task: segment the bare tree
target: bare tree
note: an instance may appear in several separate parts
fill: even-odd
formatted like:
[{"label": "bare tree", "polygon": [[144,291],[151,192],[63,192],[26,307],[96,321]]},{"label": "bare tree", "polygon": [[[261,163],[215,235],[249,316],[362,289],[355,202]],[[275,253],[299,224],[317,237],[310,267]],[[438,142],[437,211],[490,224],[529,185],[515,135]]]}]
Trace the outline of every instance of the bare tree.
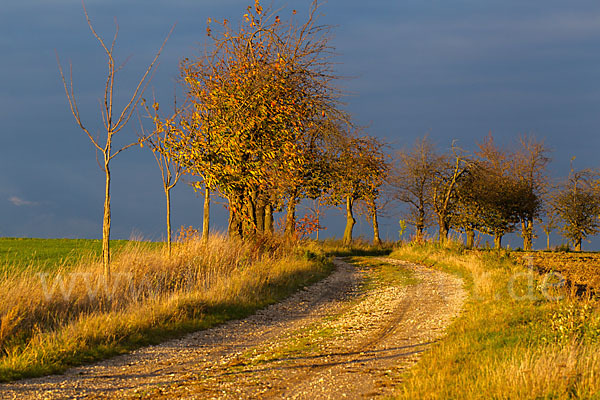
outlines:
[{"label": "bare tree", "polygon": [[527,251],[532,249],[534,230],[533,224],[535,219],[538,218],[542,208],[542,200],[548,185],[548,180],[545,173],[547,165],[550,161],[548,154],[549,150],[545,145],[543,141],[539,141],[532,135],[524,135],[519,138],[519,146],[515,154],[515,160],[514,172],[518,179],[525,184],[530,199],[535,199],[536,201],[528,202],[522,210],[521,221],[521,234],[523,238],[523,249]]},{"label": "bare tree", "polygon": [[174,108],[173,115],[167,118],[161,119],[158,113],[159,105],[155,100],[152,107],[154,111],[152,112],[146,107],[148,114],[152,117],[154,124],[154,131],[149,135],[145,135],[143,126],[140,120],[140,124],[142,131],[142,138],[146,138],[147,145],[152,151],[154,157],[160,170],[163,184],[163,189],[166,199],[167,246],[169,256],[171,255],[172,239],[171,216],[171,191],[179,181],[184,172],[184,167],[177,157],[173,157],[173,148],[178,148],[181,144],[172,142],[177,142],[180,136],[175,133],[178,131],[177,120],[182,110],[177,110],[177,104],[174,100]]},{"label": "bare tree", "polygon": [[558,227],[558,218],[555,213],[550,211],[546,213],[546,218],[540,221],[540,225],[546,235],[546,249],[550,251],[550,236],[553,231]]},{"label": "bare tree", "polygon": [[443,157],[439,159],[435,172],[432,191],[432,199],[433,209],[438,221],[439,233],[439,243],[445,243],[448,237],[449,231],[452,226],[453,210],[456,206],[458,197],[457,188],[459,180],[465,172],[467,168],[467,160],[462,150],[456,147],[453,142],[452,147],[452,156]]},{"label": "bare tree", "polygon": [[84,13],[89,27],[93,35],[99,42],[106,55],[108,69],[101,108],[101,114],[105,132],[105,137],[103,142],[86,128],[80,116],[74,90],[71,64],[69,70],[69,82],[68,84],[57,53],[57,62],[71,111],[77,123],[89,138],[97,151],[102,154],[101,167],[105,174],[105,195],[103,219],[102,257],[105,275],[110,277],[110,231],[111,223],[110,200],[110,184],[111,180],[110,161],[123,151],[142,142],[144,138],[136,140],[117,149],[113,149],[113,137],[126,126],[133,114],[151,78],[162,50],[175,26],[173,26],[157,52],[154,58],[142,76],[129,99],[119,113],[113,110],[114,103],[115,79],[117,72],[123,67],[116,65],[113,55],[119,29],[115,19],[115,34],[109,48],[104,41],[95,31],[83,2],[82,2]]},{"label": "bare tree", "polygon": [[396,156],[396,161],[389,180],[393,197],[397,200],[408,205],[408,210],[405,216],[406,222],[415,227],[415,239],[418,241],[422,239],[426,228],[432,223],[432,191],[436,168],[438,167],[441,158],[436,152],[433,144],[425,136],[416,141],[412,149],[399,151]]}]

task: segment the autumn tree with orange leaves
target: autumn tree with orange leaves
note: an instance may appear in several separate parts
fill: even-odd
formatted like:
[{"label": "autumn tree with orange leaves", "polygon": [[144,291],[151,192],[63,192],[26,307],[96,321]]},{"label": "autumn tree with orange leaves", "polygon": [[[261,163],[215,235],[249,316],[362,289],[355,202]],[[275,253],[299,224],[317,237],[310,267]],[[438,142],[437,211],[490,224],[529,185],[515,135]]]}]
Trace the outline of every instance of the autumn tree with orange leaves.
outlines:
[{"label": "autumn tree with orange leaves", "polygon": [[257,0],[253,7],[248,7],[239,26],[234,28],[228,20],[218,21],[209,18],[207,32],[210,42],[201,57],[183,60],[181,71],[191,109],[178,131],[183,145],[173,149],[173,155],[194,166],[190,171],[202,177],[205,188],[216,190],[228,200],[229,216],[228,229],[230,236],[241,236],[272,229],[273,206],[281,206],[281,198],[288,197],[288,216],[303,193],[306,180],[307,165],[314,165],[312,146],[319,141],[314,137],[325,133],[321,127],[325,121],[342,118],[343,114],[337,108],[337,92],[331,84],[335,79],[330,61],[331,50],[328,46],[328,28],[316,24],[317,3],[313,3],[305,23],[299,25],[293,16],[286,22],[261,7]]}]

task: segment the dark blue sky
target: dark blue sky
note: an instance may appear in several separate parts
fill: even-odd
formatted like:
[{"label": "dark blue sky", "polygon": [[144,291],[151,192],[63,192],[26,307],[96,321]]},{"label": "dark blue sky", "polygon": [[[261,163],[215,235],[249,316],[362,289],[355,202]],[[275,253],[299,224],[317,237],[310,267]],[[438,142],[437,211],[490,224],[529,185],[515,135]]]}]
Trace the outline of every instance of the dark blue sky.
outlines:
[{"label": "dark blue sky", "polygon": [[[321,7],[322,22],[337,26],[333,43],[338,52],[339,74],[353,78],[341,82],[350,95],[346,97],[347,109],[360,124],[369,125],[369,132],[389,141],[395,148],[411,145],[417,137],[427,133],[443,149],[455,138],[461,146],[469,150],[491,130],[501,143],[508,143],[522,133],[534,133],[553,148],[552,175],[567,175],[569,159],[576,155],[576,167],[598,167],[600,109],[600,3],[596,1],[527,1],[505,0],[383,1],[330,0]],[[26,0],[3,3],[0,13],[0,236],[61,237],[100,237],[104,179],[96,163],[92,145],[76,125],[70,113],[59,76],[54,51],[58,52],[64,67],[72,60],[75,86],[83,120],[92,129],[100,129],[99,105],[106,71],[104,54],[87,27],[79,0]],[[116,54],[121,61],[132,57],[118,79],[119,100],[128,95],[173,23],[178,24],[162,56],[152,85],[159,99],[166,103],[171,100],[180,58],[194,56],[204,37],[207,17],[237,19],[251,1],[223,0],[130,1],[92,0],[85,2],[96,29],[108,40],[114,32],[113,17],[117,17],[121,29]],[[113,161],[113,230],[115,238],[127,238],[134,233],[153,240],[163,236],[164,202],[158,170],[150,153],[134,148]],[[202,199],[182,183],[175,191],[173,211],[174,225],[200,225]],[[340,211],[329,211],[327,235],[342,235]],[[283,6],[282,17],[293,8],[307,10],[310,1],[275,2],[275,8]],[[397,215],[383,220],[382,234],[397,238]],[[226,227],[223,207],[214,206],[213,218],[220,229]],[[371,234],[365,221],[358,224],[356,233]],[[121,133],[125,139],[134,137],[134,124]]]}]

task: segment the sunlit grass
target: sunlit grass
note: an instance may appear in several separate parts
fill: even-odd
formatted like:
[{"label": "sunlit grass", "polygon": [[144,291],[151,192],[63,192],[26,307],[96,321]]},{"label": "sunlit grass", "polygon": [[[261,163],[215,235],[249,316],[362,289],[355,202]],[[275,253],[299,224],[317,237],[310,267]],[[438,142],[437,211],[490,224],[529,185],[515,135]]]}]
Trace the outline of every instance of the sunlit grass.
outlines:
[{"label": "sunlit grass", "polygon": [[415,399],[529,399],[600,398],[600,309],[598,301],[574,297],[568,288],[554,288],[545,278],[512,261],[507,252],[467,252],[454,243],[448,248],[432,245],[421,246],[409,245],[395,251],[391,257],[419,262],[463,277],[470,294],[461,315],[449,328],[445,337],[427,351],[417,365],[410,370],[403,385],[398,388],[398,398]]},{"label": "sunlit grass", "polygon": [[306,241],[307,245],[325,252],[330,255],[341,257],[354,256],[381,256],[390,254],[394,246],[394,244],[390,242],[384,242],[380,245],[375,245],[371,242],[359,238],[354,240],[350,246],[344,245],[341,239],[326,239],[322,241]]},{"label": "sunlit grass", "polygon": [[70,366],[106,357],[195,330],[202,329],[232,318],[242,317],[266,305],[280,300],[298,288],[323,277],[331,270],[331,265],[324,257],[304,251],[296,245],[286,244],[275,239],[266,239],[244,243],[214,235],[207,245],[195,240],[177,244],[170,258],[162,248],[152,248],[134,243],[128,245],[116,255],[112,264],[112,278],[105,281],[101,262],[86,260],[64,269],[57,267],[50,273],[40,274],[32,268],[18,275],[5,275],[0,281],[0,292],[4,295],[0,306],[0,381],[63,371]]}]

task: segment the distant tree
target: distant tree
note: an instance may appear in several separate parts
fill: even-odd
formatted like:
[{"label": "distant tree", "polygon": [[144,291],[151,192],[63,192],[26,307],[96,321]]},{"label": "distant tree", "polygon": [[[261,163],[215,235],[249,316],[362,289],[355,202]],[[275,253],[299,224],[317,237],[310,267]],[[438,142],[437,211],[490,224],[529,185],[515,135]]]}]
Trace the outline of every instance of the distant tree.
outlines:
[{"label": "distant tree", "polygon": [[521,181],[510,175],[503,175],[498,171],[480,166],[475,173],[475,177],[472,188],[475,206],[477,210],[477,229],[494,237],[494,247],[500,249],[502,238],[505,234],[514,231],[516,225],[519,221],[523,204],[527,201],[528,191],[528,187]]},{"label": "distant tree", "polygon": [[440,244],[446,242],[450,230],[455,222],[455,214],[458,198],[458,184],[461,177],[466,171],[468,164],[468,160],[462,150],[452,145],[452,155],[445,155],[439,158],[435,170],[432,188],[432,202],[433,208],[438,224]]},{"label": "distant tree", "polygon": [[[494,141],[491,132],[478,146],[476,167],[475,172],[477,178],[475,200],[478,204],[479,209],[480,229],[486,233],[494,236],[494,246],[500,249],[502,237],[507,233],[514,231],[517,223],[539,214],[540,205],[539,198],[532,188],[532,180],[527,177],[527,168],[523,167],[520,176],[515,171],[515,165],[517,158],[515,154],[506,149],[499,148]],[[527,164],[524,160],[523,165]]]},{"label": "distant tree", "polygon": [[374,137],[366,136],[349,136],[341,141],[339,145],[339,152],[335,158],[333,168],[335,176],[332,182],[332,188],[330,194],[330,202],[336,205],[341,205],[345,206],[346,224],[343,239],[344,245],[351,245],[353,228],[356,222],[353,215],[354,205],[357,200],[364,200],[370,207],[374,231],[378,230],[376,209],[375,205],[379,194],[379,189],[383,184],[389,167],[382,143]]},{"label": "distant tree", "polygon": [[[387,182],[382,183],[373,181],[370,183],[379,184],[373,191],[368,191],[360,202],[356,202],[356,211],[366,219],[371,224],[373,235],[372,243],[376,246],[381,245],[382,241],[379,225],[379,218],[386,215],[392,201],[387,184]],[[382,180],[386,181],[389,176],[387,176],[391,167],[391,161],[386,159],[385,171],[382,171]]]},{"label": "distant tree", "polygon": [[436,153],[434,146],[428,138],[425,136],[418,139],[411,149],[399,151],[396,155],[396,159],[389,180],[392,196],[397,200],[407,205],[409,209],[404,216],[404,220],[415,228],[415,239],[418,241],[422,239],[425,231],[432,221],[432,192],[437,169],[441,161],[441,156]]},{"label": "distant tree", "polygon": [[545,213],[545,218],[540,219],[540,225],[546,235],[546,249],[550,251],[550,235],[555,229],[559,227],[558,222],[559,222],[558,217],[553,211],[554,210],[550,210]]},{"label": "distant tree", "polygon": [[379,192],[374,194],[368,194],[364,200],[365,204],[365,208],[364,215],[367,217],[371,224],[373,232],[373,237],[372,241],[374,245],[379,246],[382,242],[380,232],[379,223],[378,219],[385,210],[388,203],[387,201],[381,199]]},{"label": "distant tree", "polygon": [[471,163],[458,181],[457,186],[457,199],[455,209],[453,215],[453,224],[455,229],[466,234],[466,247],[470,248],[474,247],[475,231],[482,229],[483,222],[481,216],[483,211],[480,196],[481,183],[482,178],[477,163]]},{"label": "distant tree", "polygon": [[323,197],[319,197],[311,200],[311,205],[308,209],[309,213],[313,216],[316,224],[315,230],[316,236],[316,240],[319,241],[319,231],[328,229],[324,226],[320,226],[321,219],[321,215],[323,211],[323,207],[325,206],[325,202]]},{"label": "distant tree", "polygon": [[570,173],[566,181],[560,184],[552,200],[553,210],[559,216],[563,223],[561,230],[563,234],[573,245],[576,251],[581,251],[582,247],[582,241],[588,237],[597,234],[600,230],[600,222],[598,217],[600,214],[600,196],[597,178],[598,172],[588,169],[574,171],[572,167]]},{"label": "distant tree", "polygon": [[523,249],[527,251],[532,249],[534,234],[534,229],[533,222],[539,217],[542,210],[542,203],[545,194],[548,188],[548,180],[545,173],[548,164],[551,160],[548,156],[549,150],[542,141],[538,141],[533,135],[524,135],[519,138],[518,146],[514,156],[513,172],[524,185],[527,193],[526,199],[529,200],[522,204],[520,219],[521,225],[521,234],[523,238]]},{"label": "distant tree", "polygon": [[123,151],[132,146],[142,143],[144,138],[137,140],[115,150],[113,142],[114,136],[126,126],[134,112],[148,84],[156,65],[158,59],[174,27],[171,30],[160,47],[152,61],[142,76],[129,99],[120,112],[114,112],[114,108],[115,78],[121,67],[117,66],[113,57],[115,44],[118,34],[118,25],[116,26],[115,33],[110,47],[106,45],[102,38],[97,34],[93,27],[84,4],[84,13],[89,27],[93,35],[98,41],[106,54],[108,67],[106,82],[101,107],[101,113],[105,131],[105,138],[103,143],[87,129],[80,116],[79,110],[75,96],[72,75],[72,67],[70,67],[69,82],[68,83],[57,55],[59,69],[71,111],[77,123],[89,138],[97,151],[102,154],[102,162],[101,167],[105,174],[105,194],[103,220],[102,256],[105,275],[110,277],[110,231],[111,223],[110,200],[110,186],[111,180],[110,161]]}]

